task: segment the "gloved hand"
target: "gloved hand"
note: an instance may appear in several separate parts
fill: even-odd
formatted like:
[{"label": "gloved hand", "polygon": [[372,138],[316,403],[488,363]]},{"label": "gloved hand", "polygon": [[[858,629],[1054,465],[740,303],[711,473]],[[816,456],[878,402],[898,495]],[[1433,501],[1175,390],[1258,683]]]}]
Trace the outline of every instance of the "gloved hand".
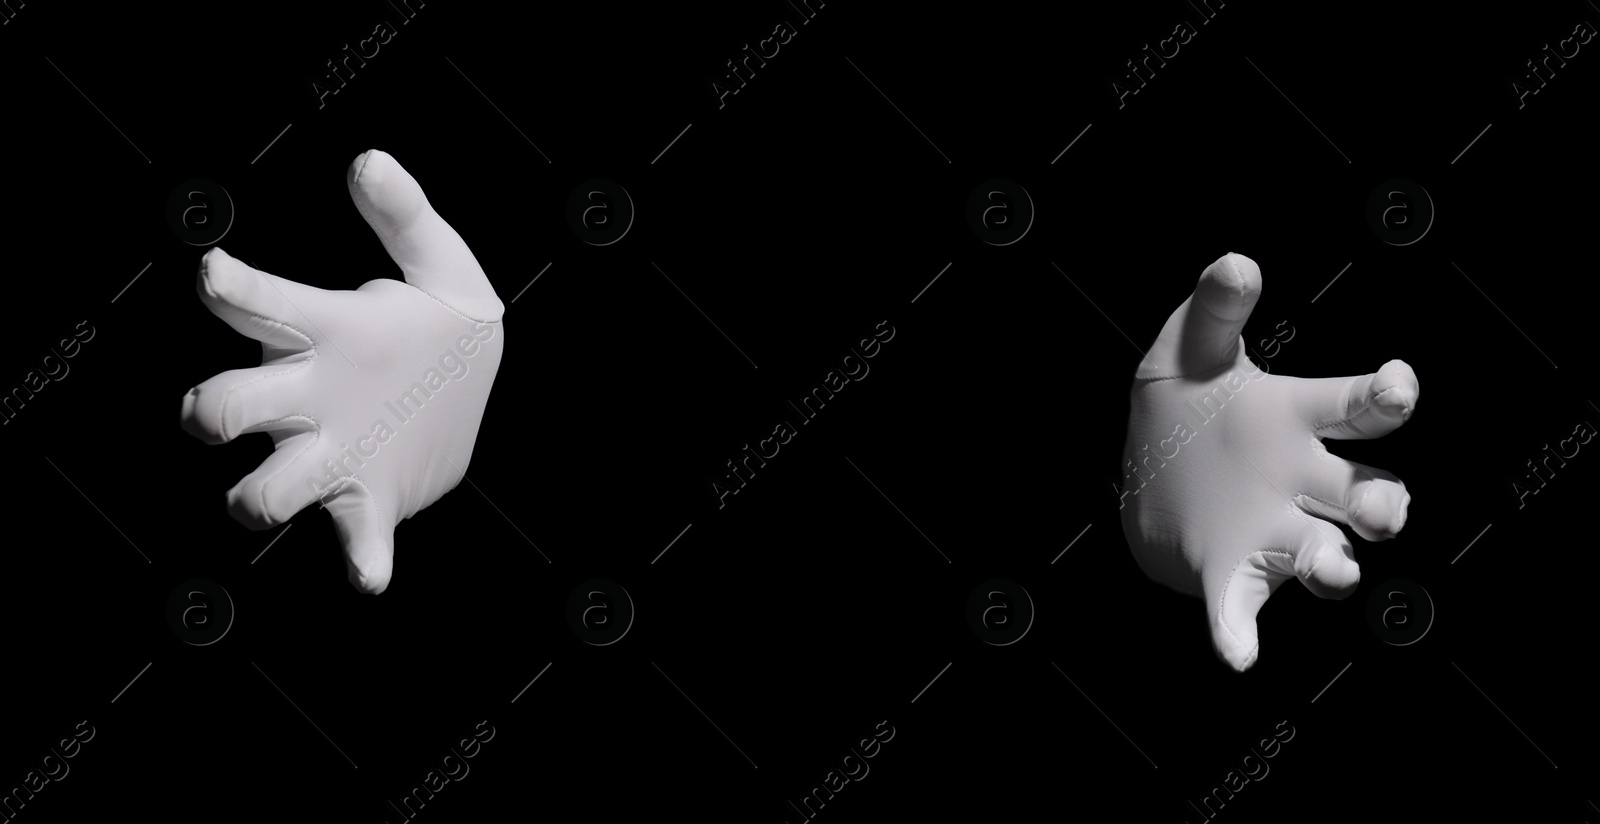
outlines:
[{"label": "gloved hand", "polygon": [[1263,288],[1259,268],[1250,258],[1229,253],[1205,268],[1192,295],[1172,313],[1134,377],[1121,497],[1122,528],[1140,568],[1153,580],[1203,599],[1216,652],[1238,672],[1254,664],[1259,647],[1255,616],[1271,593],[1292,576],[1322,598],[1343,598],[1355,591],[1360,575],[1350,542],[1333,522],[1347,525],[1371,542],[1393,538],[1405,524],[1410,495],[1395,475],[1330,455],[1321,438],[1368,439],[1388,434],[1411,416],[1420,391],[1414,371],[1402,361],[1390,360],[1374,374],[1342,378],[1307,379],[1266,374],[1248,359],[1240,335]]},{"label": "gloved hand", "polygon": [[319,498],[331,514],[345,552],[350,581],[360,592],[382,593],[391,579],[395,524],[435,502],[464,478],[503,349],[503,304],[463,239],[434,211],[415,179],[387,154],[373,149],[356,158],[346,174],[350,196],[406,279],[371,279],[353,291],[325,291],[258,271],[215,248],[201,258],[197,287],[205,306],[237,331],[262,342],[262,365],[218,374],[188,392],[182,402],[182,428],[207,443],[225,443],[245,433],[268,432],[276,450],[226,494],[230,514],[250,529],[266,529],[282,523]]}]

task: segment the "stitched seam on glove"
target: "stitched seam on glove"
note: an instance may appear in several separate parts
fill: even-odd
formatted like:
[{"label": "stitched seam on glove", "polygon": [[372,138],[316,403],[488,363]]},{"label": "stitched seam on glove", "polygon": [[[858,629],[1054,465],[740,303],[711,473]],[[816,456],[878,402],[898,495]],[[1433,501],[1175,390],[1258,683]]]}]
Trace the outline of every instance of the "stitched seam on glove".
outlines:
[{"label": "stitched seam on glove", "polygon": [[1347,507],[1333,503],[1309,494],[1301,492],[1296,494],[1294,498],[1298,499],[1303,498],[1320,503],[1337,510],[1346,511]]},{"label": "stitched seam on glove", "polygon": [[[1364,488],[1361,497],[1350,511],[1350,519],[1353,521],[1357,519],[1364,503],[1373,490],[1378,485],[1368,482]],[[1359,484],[1373,479],[1362,477],[1355,482]],[[1358,477],[1362,474],[1358,472]]]},{"label": "stitched seam on glove", "polygon": [[1161,381],[1191,378],[1201,378],[1205,376],[1213,376],[1225,373],[1225,371],[1232,368],[1236,365],[1236,361],[1228,361],[1209,369],[1178,375],[1147,377],[1141,377],[1136,375],[1134,379],[1135,383],[1152,383]]},{"label": "stitched seam on glove", "polygon": [[378,517],[378,524],[384,524],[381,507],[378,502],[376,494],[372,490],[359,475],[352,475],[346,486],[354,485],[358,485],[367,493],[366,496]]},{"label": "stitched seam on glove", "polygon": [[[1241,557],[1230,571],[1219,594],[1219,603],[1217,613],[1217,622],[1234,641],[1242,645],[1242,641],[1236,636],[1228,626],[1222,615],[1228,589],[1232,578],[1240,565],[1256,556],[1264,554],[1281,554],[1293,558],[1292,553],[1278,549],[1264,549],[1253,552]],[[1259,639],[1250,649],[1250,657],[1252,657],[1259,646]],[[1296,508],[1290,507],[1291,511]]]},{"label": "stitched seam on glove", "polygon": [[268,485],[308,452],[320,439],[321,424],[309,415],[290,415],[278,420],[287,420],[293,418],[298,418],[310,421],[313,427],[313,437],[294,458],[288,461],[260,484],[259,495],[261,502],[261,511],[271,520],[273,514],[269,511],[265,495]]},{"label": "stitched seam on glove", "polygon": [[[287,375],[299,370],[311,362],[315,356],[313,352],[313,357],[309,357],[297,363],[291,368],[281,371],[258,376],[230,386],[224,392],[224,400],[219,409],[219,416],[223,419],[219,421],[219,430],[229,440],[243,433],[234,433],[230,437],[226,431],[224,425],[226,418],[225,412],[228,402],[238,390],[269,378]],[[273,421],[267,421],[262,423],[273,423],[293,416],[287,416]]]},{"label": "stitched seam on glove", "polygon": [[1397,387],[1389,387],[1369,397],[1362,409],[1354,414],[1343,419],[1317,425],[1314,429],[1319,430],[1341,425],[1348,423],[1372,410],[1376,405],[1377,400]]},{"label": "stitched seam on glove", "polygon": [[432,299],[459,317],[476,323],[491,324],[499,324],[503,322],[503,318],[491,321],[472,317],[468,315],[432,293],[408,283],[410,285],[418,291]]},{"label": "stitched seam on glove", "polygon": [[313,358],[318,353],[316,342],[310,335],[293,325],[279,321],[248,311],[226,299],[218,297],[225,304],[247,315],[252,319],[292,330],[304,338],[312,353]]},{"label": "stitched seam on glove", "polygon": [[[1302,584],[1307,579],[1313,579],[1317,566],[1328,556],[1318,553],[1310,568],[1306,572],[1302,579]],[[1299,518],[1316,529],[1317,520],[1312,515],[1295,510],[1294,514]],[[1310,550],[1301,550],[1314,552],[1320,548],[1314,548]],[[1318,532],[1320,536],[1320,528]]]}]

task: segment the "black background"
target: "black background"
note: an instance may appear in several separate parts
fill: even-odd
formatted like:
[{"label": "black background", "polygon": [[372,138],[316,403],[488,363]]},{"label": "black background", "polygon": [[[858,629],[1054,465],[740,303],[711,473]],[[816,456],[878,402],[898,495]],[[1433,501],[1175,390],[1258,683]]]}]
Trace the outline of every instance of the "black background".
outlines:
[{"label": "black background", "polygon": [[[484,718],[497,734],[418,819],[775,821],[882,719],[897,734],[817,820],[1177,820],[1284,719],[1297,734],[1216,817],[1234,821],[1597,820],[1592,444],[1519,508],[1510,480],[1581,421],[1600,423],[1593,358],[1595,111],[1600,43],[1585,45],[1522,107],[1511,86],[1543,48],[1600,19],[1590,3],[1392,10],[1385,4],[1227,4],[1121,108],[1112,88],[1128,60],[1198,13],[1188,4],[912,7],[830,2],[721,110],[709,82],[741,48],[797,14],[785,3],[529,6],[429,3],[321,109],[310,85],[342,47],[399,15],[386,3],[83,7],[15,0],[0,43],[7,102],[0,170],[9,271],[0,379],[12,387],[81,319],[97,330],[70,367],[0,430],[6,472],[0,780],[9,788],[83,718],[98,734],[20,814],[28,820],[83,821],[96,814],[376,820]],[[397,529],[393,584],[377,598],[351,589],[330,520],[313,506],[276,530],[250,533],[227,516],[222,494],[268,454],[263,435],[211,448],[179,430],[180,398],[213,373],[259,363],[259,347],[208,313],[194,293],[199,248],[179,242],[165,220],[167,194],[191,177],[225,186],[237,212],[221,247],[273,274],[336,290],[399,273],[347,198],[345,167],[369,147],[394,154],[471,246],[507,306],[504,356],[466,483]],[[1285,320],[1296,334],[1269,362],[1273,373],[1355,375],[1400,357],[1416,368],[1423,398],[1407,426],[1376,442],[1330,442],[1333,452],[1398,473],[1414,495],[1405,533],[1383,546],[1356,540],[1362,588],[1338,603],[1286,584],[1260,613],[1261,660],[1241,675],[1214,658],[1200,604],[1144,579],[1120,534],[1115,493],[1133,367],[1207,263],[1232,250],[1260,263],[1265,289],[1244,336],[1253,346]],[[882,319],[896,328],[863,381],[846,388],[721,510],[709,484]],[[605,648],[580,643],[563,616],[572,587],[596,576],[624,585],[638,610],[628,637]],[[212,647],[181,644],[163,617],[172,587],[194,577],[222,583],[238,609],[232,631]],[[985,245],[966,224],[967,195],[990,177],[1022,184],[1037,207],[1032,231],[1011,247]],[[995,576],[1026,586],[1038,615],[1024,641],[990,647],[966,626],[967,594]],[[638,218],[618,244],[587,246],[566,225],[568,194],[591,177],[625,185]],[[1391,247],[1367,227],[1367,195],[1392,177],[1424,185],[1438,215],[1420,243]],[[1367,626],[1368,596],[1392,577],[1425,586],[1438,615],[1420,643],[1391,647]]]}]

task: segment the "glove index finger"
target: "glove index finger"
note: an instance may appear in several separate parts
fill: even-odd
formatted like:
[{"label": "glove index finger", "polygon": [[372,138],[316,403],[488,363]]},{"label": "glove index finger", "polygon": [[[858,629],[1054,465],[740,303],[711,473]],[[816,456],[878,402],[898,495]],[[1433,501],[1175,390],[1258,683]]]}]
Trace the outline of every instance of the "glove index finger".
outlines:
[{"label": "glove index finger", "polygon": [[302,301],[315,302],[315,295],[323,291],[262,272],[230,256],[220,247],[213,247],[201,258],[197,278],[197,291],[209,310],[241,334],[261,342],[272,349],[295,352],[314,349],[316,343],[307,319],[287,293],[299,291]]}]

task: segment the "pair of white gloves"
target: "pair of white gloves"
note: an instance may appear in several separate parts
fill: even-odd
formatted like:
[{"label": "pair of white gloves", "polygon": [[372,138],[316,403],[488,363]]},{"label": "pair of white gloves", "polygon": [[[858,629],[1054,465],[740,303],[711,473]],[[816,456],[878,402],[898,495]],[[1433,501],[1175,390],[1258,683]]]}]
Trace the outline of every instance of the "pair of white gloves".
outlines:
[{"label": "pair of white gloves", "polygon": [[[182,427],[206,443],[224,443],[251,431],[271,434],[276,450],[226,494],[230,513],[249,528],[270,529],[319,499],[333,516],[355,588],[381,594],[392,575],[395,527],[457,486],[467,469],[503,348],[503,304],[465,242],[433,209],[415,179],[390,156],[374,149],[354,159],[346,178],[352,199],[406,278],[370,280],[354,291],[322,290],[266,274],[214,248],[201,259],[197,290],[208,308],[240,333],[262,342],[262,365],[217,374],[183,397]],[[1306,379],[1263,374],[1248,361],[1240,334],[1261,291],[1260,269],[1250,259],[1229,253],[1205,269],[1192,296],[1173,313],[1135,374],[1128,433],[1122,515],[1124,532],[1142,569],[1154,580],[1204,599],[1218,655],[1240,671],[1254,663],[1258,649],[1255,615],[1272,591],[1292,576],[1323,597],[1345,597],[1360,577],[1350,543],[1334,523],[1345,523],[1367,540],[1391,539],[1403,526],[1410,495],[1393,475],[1329,455],[1321,438],[1376,438],[1409,418],[1418,397],[1417,378],[1404,362],[1391,361],[1374,374],[1348,378]]]}]

